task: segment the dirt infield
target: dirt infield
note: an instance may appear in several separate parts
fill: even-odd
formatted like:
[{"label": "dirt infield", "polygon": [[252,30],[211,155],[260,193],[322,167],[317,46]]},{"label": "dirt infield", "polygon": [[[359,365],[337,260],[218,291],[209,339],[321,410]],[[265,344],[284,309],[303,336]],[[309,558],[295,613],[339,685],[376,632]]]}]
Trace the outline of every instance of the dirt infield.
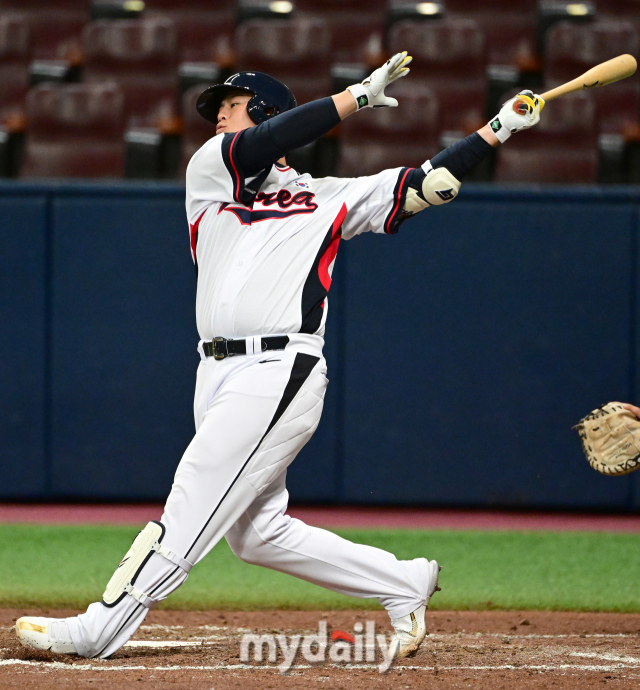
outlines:
[{"label": "dirt infield", "polygon": [[[14,619],[27,612],[4,609],[0,611],[1,640],[0,681],[1,688],[139,687],[224,689],[229,688],[322,688],[358,690],[366,688],[483,688],[500,689],[559,688],[638,688],[640,684],[640,615],[587,613],[517,612],[434,612],[428,614],[429,636],[414,658],[403,660],[385,673],[379,673],[380,652],[375,662],[310,664],[299,651],[289,672],[282,674],[277,665],[284,661],[279,647],[276,662],[255,663],[252,650],[250,661],[241,661],[241,641],[244,634],[302,635],[316,634],[325,621],[330,645],[333,634],[343,638],[360,629],[357,622],[375,624],[377,634],[391,632],[385,612],[230,612],[220,611],[198,612],[152,611],[130,643],[105,662],[31,652],[17,644],[12,629]],[[70,615],[75,612],[46,611],[39,615]],[[351,642],[341,642],[342,648],[352,651]]]}]

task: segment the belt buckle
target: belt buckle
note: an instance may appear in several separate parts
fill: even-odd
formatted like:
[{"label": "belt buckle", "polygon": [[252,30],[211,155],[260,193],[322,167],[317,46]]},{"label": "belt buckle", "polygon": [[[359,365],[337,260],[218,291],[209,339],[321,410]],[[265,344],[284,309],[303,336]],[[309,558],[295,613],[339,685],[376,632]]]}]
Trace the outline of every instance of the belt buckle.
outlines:
[{"label": "belt buckle", "polygon": [[[213,348],[213,356],[215,360],[221,360],[229,356],[228,350],[226,344],[227,340],[223,337],[214,337],[212,342]],[[224,343],[226,352],[219,353],[217,347],[218,343]]]}]

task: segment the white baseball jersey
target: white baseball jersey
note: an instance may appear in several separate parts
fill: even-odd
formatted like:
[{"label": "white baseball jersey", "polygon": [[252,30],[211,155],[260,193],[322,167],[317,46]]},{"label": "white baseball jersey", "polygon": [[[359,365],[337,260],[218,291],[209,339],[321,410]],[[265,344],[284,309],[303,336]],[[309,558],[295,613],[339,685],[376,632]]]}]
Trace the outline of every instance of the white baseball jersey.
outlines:
[{"label": "white baseball jersey", "polygon": [[236,135],[217,135],[200,148],[191,159],[186,172],[186,209],[191,235],[191,248],[198,276],[196,307],[197,326],[201,339],[209,341],[214,337],[239,338],[255,335],[301,333],[323,335],[327,313],[327,295],[340,239],[348,239],[363,232],[394,233],[399,225],[411,167],[386,170],[374,176],[355,178],[313,178],[307,174],[300,174],[290,167],[277,164],[255,177],[245,179],[234,156]]}]

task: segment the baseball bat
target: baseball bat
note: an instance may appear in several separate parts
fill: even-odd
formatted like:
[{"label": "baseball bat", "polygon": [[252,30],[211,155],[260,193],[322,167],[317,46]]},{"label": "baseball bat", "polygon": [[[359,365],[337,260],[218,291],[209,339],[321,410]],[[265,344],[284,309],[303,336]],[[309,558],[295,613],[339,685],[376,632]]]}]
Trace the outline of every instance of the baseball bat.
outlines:
[{"label": "baseball bat", "polygon": [[[629,54],[624,54],[595,66],[588,70],[584,74],[545,93],[541,94],[542,99],[546,102],[570,93],[607,85],[617,81],[631,76],[635,73],[637,66],[636,58]],[[521,101],[514,103],[514,110],[518,112]]]}]

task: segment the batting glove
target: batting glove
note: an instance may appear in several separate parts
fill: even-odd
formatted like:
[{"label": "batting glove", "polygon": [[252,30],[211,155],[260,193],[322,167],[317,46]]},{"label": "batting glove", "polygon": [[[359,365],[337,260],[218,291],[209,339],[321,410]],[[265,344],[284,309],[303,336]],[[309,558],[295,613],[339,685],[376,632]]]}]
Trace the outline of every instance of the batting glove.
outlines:
[{"label": "batting glove", "polygon": [[396,54],[381,67],[376,70],[360,84],[356,84],[348,87],[356,102],[358,110],[367,107],[398,107],[397,99],[385,96],[384,89],[391,83],[398,79],[406,76],[410,71],[406,66],[413,60],[406,52]]},{"label": "batting glove", "polygon": [[[504,103],[498,115],[489,122],[489,126],[499,141],[503,143],[515,132],[532,127],[540,121],[540,113],[544,106],[545,102],[539,95],[535,95],[530,91],[523,91]],[[513,109],[516,102],[518,102],[517,111]]]}]

